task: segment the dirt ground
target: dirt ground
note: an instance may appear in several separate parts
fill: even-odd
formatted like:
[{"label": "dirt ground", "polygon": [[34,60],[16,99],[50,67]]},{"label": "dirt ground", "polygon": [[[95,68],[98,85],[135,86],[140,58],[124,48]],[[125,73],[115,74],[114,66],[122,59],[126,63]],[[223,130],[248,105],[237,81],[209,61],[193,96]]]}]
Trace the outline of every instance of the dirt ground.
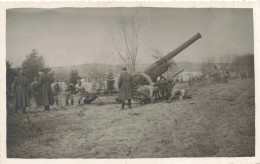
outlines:
[{"label": "dirt ground", "polygon": [[[26,133],[21,130],[17,130],[28,124],[28,120],[25,115],[21,114],[15,115],[8,119],[8,135],[7,152],[9,158],[152,158],[175,157],[220,157],[251,156],[255,156],[255,104],[254,83],[253,79],[241,79],[237,80],[232,80],[228,83],[221,84],[206,82],[193,86],[190,91],[192,94],[192,99],[187,99],[182,101],[176,100],[171,103],[163,102],[141,106],[134,104],[133,109],[121,110],[121,104],[97,105],[97,104],[52,108],[50,112],[44,112],[43,109],[30,109],[28,116],[30,120],[33,131],[31,135],[18,135],[17,132]],[[17,128],[11,127],[19,117],[22,121]],[[111,97],[109,101],[115,100]]]}]

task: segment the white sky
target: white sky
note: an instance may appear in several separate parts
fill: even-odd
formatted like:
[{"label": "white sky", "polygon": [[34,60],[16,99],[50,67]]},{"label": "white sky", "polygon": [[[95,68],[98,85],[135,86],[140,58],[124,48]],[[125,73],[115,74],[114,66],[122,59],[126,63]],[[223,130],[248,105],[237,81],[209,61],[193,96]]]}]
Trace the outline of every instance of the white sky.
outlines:
[{"label": "white sky", "polygon": [[[7,44],[7,60],[11,61],[14,66],[19,66],[25,58],[25,57],[33,48],[37,49],[44,58],[48,66],[65,66],[89,63],[121,64],[114,50],[111,35],[111,31],[117,29],[119,25],[119,16],[130,10],[126,8],[61,8],[59,9],[9,9],[7,12]],[[202,38],[182,52],[175,58],[175,61],[181,61],[198,62],[203,61],[207,58],[233,54],[239,55],[254,52],[253,41],[253,14],[252,9],[188,9],[166,8],[138,8],[139,12],[146,16],[149,25],[143,39],[139,52],[138,63],[150,63],[155,61],[151,55],[151,47],[157,48],[165,55],[176,48],[181,44],[197,33],[201,33]]]}]

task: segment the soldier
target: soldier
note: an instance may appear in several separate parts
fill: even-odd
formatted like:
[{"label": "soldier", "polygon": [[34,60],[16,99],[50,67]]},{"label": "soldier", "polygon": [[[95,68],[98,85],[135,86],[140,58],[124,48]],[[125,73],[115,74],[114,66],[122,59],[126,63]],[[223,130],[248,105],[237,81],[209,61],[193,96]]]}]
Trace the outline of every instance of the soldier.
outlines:
[{"label": "soldier", "polygon": [[188,83],[191,88],[193,85],[194,78],[193,78],[190,76]]},{"label": "soldier", "polygon": [[26,114],[26,107],[30,106],[29,105],[29,96],[28,92],[29,82],[28,78],[24,76],[22,69],[18,77],[15,77],[15,79],[12,86],[13,86],[14,103],[15,109],[15,113],[18,113],[18,109],[22,108],[24,114],[25,112]]},{"label": "soldier", "polygon": [[138,92],[144,96],[143,102],[146,102],[147,98],[152,104],[154,102],[156,97],[155,98],[156,94],[154,94],[158,91],[158,87],[154,85],[144,85],[140,86],[137,90]]},{"label": "soldier", "polygon": [[158,91],[156,92],[159,92],[161,96],[167,100],[170,96],[174,81],[171,79],[164,79],[166,80],[156,82],[155,85],[159,86],[158,87]]},{"label": "soldier", "polygon": [[49,75],[48,76],[47,70],[40,70],[39,72],[40,76],[38,80],[37,86],[38,88],[38,106],[44,106],[46,112],[50,110],[50,105],[53,105],[54,103],[53,95],[51,86],[52,80]]},{"label": "soldier", "polygon": [[80,80],[78,80],[78,83],[76,85],[76,90],[79,96],[78,104],[81,104],[81,102],[83,95],[85,91],[84,85],[82,84]]},{"label": "soldier", "polygon": [[61,90],[60,87],[58,79],[56,82],[52,84],[52,89],[54,101],[56,104],[56,106],[59,106],[58,100],[58,96],[60,93]]},{"label": "soldier", "polygon": [[66,106],[70,105],[69,104],[68,100],[69,101],[70,100],[71,101],[71,105],[75,104],[74,103],[74,99],[73,95],[75,88],[73,85],[74,84],[67,84],[67,87],[65,91],[66,97],[65,95]]},{"label": "soldier", "polygon": [[125,103],[126,98],[128,101],[128,105],[130,109],[131,107],[131,90],[132,78],[131,73],[130,75],[127,71],[127,68],[125,67],[122,68],[122,73],[120,75],[118,82],[119,94],[118,99],[122,101],[122,109],[124,109]]},{"label": "soldier", "polygon": [[32,98],[32,102],[31,106],[32,108],[36,108],[38,103],[37,102],[37,94],[38,96],[37,87],[37,78],[35,77],[33,82],[31,84],[31,88]]},{"label": "soldier", "polygon": [[[173,85],[173,87],[171,91],[171,95],[168,101],[170,102],[172,100],[178,98],[181,100],[191,98],[191,96],[192,95],[188,94],[187,90],[182,89],[184,88],[185,85],[175,86],[175,82]],[[187,86],[185,87],[186,89],[187,87]]]}]

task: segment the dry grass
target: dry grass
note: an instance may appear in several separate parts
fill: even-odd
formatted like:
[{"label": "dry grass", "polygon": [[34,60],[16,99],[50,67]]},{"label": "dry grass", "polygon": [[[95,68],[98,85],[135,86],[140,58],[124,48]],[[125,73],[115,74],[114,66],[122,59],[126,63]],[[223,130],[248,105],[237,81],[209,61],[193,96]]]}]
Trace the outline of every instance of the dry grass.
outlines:
[{"label": "dry grass", "polygon": [[[8,129],[14,131],[9,131],[8,140],[8,157],[17,158],[132,158],[187,157],[224,156],[228,157],[239,156],[254,156],[255,152],[255,126],[254,83],[252,79],[236,80],[223,84],[202,83],[196,86],[189,91],[193,93],[193,98],[182,101],[178,100],[171,103],[160,103],[150,104],[143,106],[135,105],[133,109],[129,110],[121,110],[120,104],[114,104],[98,106],[94,104],[90,105],[74,106],[54,108],[49,112],[43,112],[43,109],[33,110],[28,114],[34,127],[32,135],[21,137],[18,132],[12,129],[15,124],[12,124],[15,119],[8,119],[9,124]],[[20,123],[25,126],[27,122],[25,115],[11,117],[20,117]],[[109,98],[109,102],[114,101],[114,98]],[[102,101],[107,101],[103,97]]]}]

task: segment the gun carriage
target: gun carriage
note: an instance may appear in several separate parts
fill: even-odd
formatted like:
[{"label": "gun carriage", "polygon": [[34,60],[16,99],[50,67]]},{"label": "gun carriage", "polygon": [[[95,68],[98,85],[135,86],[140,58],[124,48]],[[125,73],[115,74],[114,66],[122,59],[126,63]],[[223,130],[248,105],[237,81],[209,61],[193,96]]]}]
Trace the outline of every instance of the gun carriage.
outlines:
[{"label": "gun carriage", "polygon": [[206,76],[212,73],[212,71],[209,72],[204,74],[196,78],[195,77],[195,81],[200,82],[204,81]]}]

